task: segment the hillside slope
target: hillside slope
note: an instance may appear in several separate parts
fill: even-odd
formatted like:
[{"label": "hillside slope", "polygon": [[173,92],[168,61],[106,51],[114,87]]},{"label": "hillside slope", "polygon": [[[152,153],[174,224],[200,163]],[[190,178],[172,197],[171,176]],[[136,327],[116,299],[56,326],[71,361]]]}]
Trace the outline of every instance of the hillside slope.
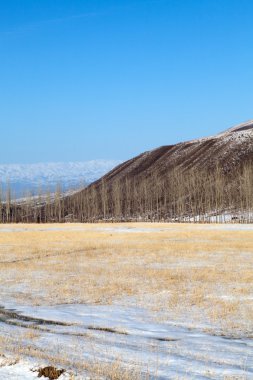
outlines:
[{"label": "hillside slope", "polygon": [[253,222],[253,121],[249,121],[214,136],[161,147],[144,153],[119,165],[84,189],[66,196],[57,193],[53,200],[49,199],[42,204],[34,201],[25,205],[15,205],[4,210],[0,216],[2,221],[47,222],[62,222],[67,221],[90,222],[102,220],[109,221],[130,221],[135,220],[150,221],[218,221],[222,222],[236,220],[243,222]]},{"label": "hillside slope", "polygon": [[[174,145],[163,146],[151,151],[148,151],[118,166],[104,176],[103,179],[110,183],[115,180],[127,177],[147,176],[155,172],[157,176],[161,176],[171,170],[177,168],[181,168],[185,170],[192,168],[209,170],[214,169],[217,164],[226,172],[233,171],[238,166],[253,159],[253,120],[232,128],[220,134],[206,138],[199,139],[181,143]],[[101,178],[97,183],[98,185],[101,181]]]},{"label": "hillside slope", "polygon": [[253,121],[249,121],[214,136],[161,147],[144,153],[119,165],[100,179],[78,193],[68,197],[64,206],[76,220],[154,220],[181,220],[213,218],[217,221],[217,215],[223,215],[223,219],[227,218],[228,213],[233,220],[240,217],[244,220],[246,212],[248,221],[252,219],[251,207],[253,209]]}]

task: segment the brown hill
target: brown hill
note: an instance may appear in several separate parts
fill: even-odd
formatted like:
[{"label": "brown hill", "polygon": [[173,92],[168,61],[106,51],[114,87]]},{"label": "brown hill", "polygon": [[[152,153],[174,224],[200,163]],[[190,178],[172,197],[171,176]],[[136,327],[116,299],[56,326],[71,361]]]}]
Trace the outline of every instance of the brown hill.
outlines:
[{"label": "brown hill", "polygon": [[[185,170],[192,168],[209,170],[214,168],[218,164],[226,173],[232,170],[248,161],[253,159],[253,119],[252,121],[242,124],[215,136],[194,140],[173,145],[163,146],[151,151],[148,151],[134,158],[129,160],[118,166],[103,177],[103,179],[110,183],[117,179],[122,179],[126,177],[147,176],[152,173],[156,172],[159,177],[176,168],[181,168]],[[101,179],[96,182],[97,186],[103,180]]]},{"label": "brown hill", "polygon": [[[188,218],[195,215],[211,215],[224,213],[233,210],[233,213],[249,207],[249,199],[252,195],[248,189],[249,185],[253,188],[252,168],[253,156],[253,120],[214,136],[161,147],[144,153],[119,165],[103,177],[85,189],[66,200],[65,206],[66,210],[75,203],[74,212],[70,214],[78,220],[117,219],[123,220],[142,219],[146,220],[155,219],[163,219]],[[248,198],[244,200],[246,192]]]},{"label": "brown hill", "polygon": [[144,153],[119,165],[103,177],[86,188],[71,195],[62,197],[59,193],[55,194],[54,200],[45,201],[43,205],[15,205],[6,209],[6,205],[2,209],[1,221],[35,221],[39,222],[68,221],[96,221],[100,220],[117,221],[135,220],[226,221],[232,220],[253,221],[253,120],[213,136],[161,147]]}]

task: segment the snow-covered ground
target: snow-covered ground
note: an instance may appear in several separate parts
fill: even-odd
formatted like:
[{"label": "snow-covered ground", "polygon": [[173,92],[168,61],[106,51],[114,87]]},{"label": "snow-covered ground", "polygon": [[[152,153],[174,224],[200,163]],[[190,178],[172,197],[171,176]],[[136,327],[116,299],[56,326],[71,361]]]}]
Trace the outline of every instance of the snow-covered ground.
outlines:
[{"label": "snow-covered ground", "polygon": [[[37,377],[36,369],[49,365],[67,370],[59,379],[94,379],[93,365],[100,365],[102,378],[106,378],[102,365],[113,365],[118,362],[125,368],[134,369],[146,379],[253,380],[253,333],[250,312],[252,301],[252,278],[251,274],[253,225],[241,224],[166,224],[160,223],[138,224],[121,224],[5,225],[0,226],[1,251],[0,270],[0,379],[29,380]],[[106,303],[106,298],[96,302],[94,291],[97,287],[105,295],[108,287],[117,295]],[[185,277],[191,273],[185,284],[187,288],[183,289],[182,282],[171,283],[167,279],[174,276]],[[170,306],[171,295],[178,290],[178,309]],[[131,281],[136,281],[136,291],[130,290],[126,295],[121,292]],[[110,288],[114,277],[126,278],[126,282],[116,282],[120,287]],[[67,245],[79,239],[80,245],[63,252]],[[166,281],[159,286],[155,279],[167,273]],[[93,246],[101,238],[102,248],[96,251]],[[47,238],[50,243],[47,251],[42,244]],[[206,318],[212,308],[214,319]],[[33,240],[36,249],[28,253]],[[226,304],[220,315],[214,313]],[[50,293],[46,293],[46,284],[50,283]],[[108,268],[108,283],[103,277]],[[227,276],[226,284],[218,282]],[[204,287],[204,300],[199,289]],[[126,378],[134,380],[142,378],[133,376]],[[227,320],[225,328],[220,318]],[[221,269],[220,278],[214,275]],[[223,260],[222,250],[227,250]],[[198,275],[195,280],[193,275],[195,270]],[[187,303],[181,308],[183,298]],[[83,294],[87,289],[87,299]],[[193,298],[192,287],[196,292]],[[73,289],[77,292],[72,296]]]},{"label": "snow-covered ground", "polygon": [[[65,223],[60,225],[54,226],[54,224],[48,225],[43,226],[43,224],[34,224],[36,225],[26,224],[8,225],[0,224],[0,233],[11,232],[20,232],[39,231],[43,232],[50,231],[76,231],[87,232],[92,231],[112,233],[147,233],[155,232],[176,231],[176,232],[180,231],[181,224],[171,224],[156,223],[153,228],[151,223],[143,227],[143,223],[140,224],[136,223],[131,226],[129,223],[121,224],[114,224],[110,223],[104,224],[96,223],[98,224],[85,224]],[[210,231],[210,230],[229,231],[253,231],[253,224],[227,223],[228,224],[219,223],[214,223],[212,224],[194,224],[195,229]],[[191,224],[184,224],[185,229],[190,228]]]},{"label": "snow-covered ground", "polygon": [[[0,356],[0,375],[2,380],[27,380],[38,379],[38,371],[39,367],[34,365],[34,363],[30,360],[25,360],[11,359],[10,357]],[[59,378],[61,380],[72,380],[71,375],[67,373],[63,373]],[[81,377],[75,377],[75,380],[91,380],[89,376]]]},{"label": "snow-covered ground", "polygon": [[33,364],[25,361],[14,360],[4,356],[0,357],[0,375],[2,379],[22,380],[29,380],[38,378],[38,373],[34,372],[33,371]]},{"label": "snow-covered ground", "polygon": [[228,210],[226,210],[221,213],[217,212],[214,211],[204,215],[197,215],[194,217],[186,217],[185,220],[187,222],[193,222],[200,223],[198,222],[215,223],[237,223],[235,224],[242,223],[253,223],[253,214],[252,210],[245,211],[243,210],[238,210],[234,211]]},{"label": "snow-covered ground", "polygon": [[[238,379],[253,379],[253,340],[248,338],[235,338],[208,334],[197,328],[189,328],[173,324],[168,321],[161,323],[156,321],[156,315],[142,309],[121,307],[117,305],[113,306],[63,305],[48,307],[18,307],[18,315],[6,319],[5,323],[1,322],[1,335],[18,334],[21,328],[19,324],[25,323],[27,328],[36,325],[40,335],[35,342],[38,350],[48,349],[53,355],[61,350],[61,355],[68,357],[72,362],[80,362],[86,360],[110,361],[120,357],[125,365],[134,365],[141,368],[143,372],[148,372],[151,378],[162,379],[224,379],[226,375]],[[1,378],[20,371],[22,362],[14,365],[0,367],[0,374]],[[27,377],[15,377],[17,378],[34,379],[34,373],[28,370],[39,364],[35,362],[29,366],[25,363],[22,372]],[[26,320],[22,322],[22,316],[26,316]],[[12,322],[12,326],[8,326],[8,321]],[[29,343],[23,341],[24,345]]]}]

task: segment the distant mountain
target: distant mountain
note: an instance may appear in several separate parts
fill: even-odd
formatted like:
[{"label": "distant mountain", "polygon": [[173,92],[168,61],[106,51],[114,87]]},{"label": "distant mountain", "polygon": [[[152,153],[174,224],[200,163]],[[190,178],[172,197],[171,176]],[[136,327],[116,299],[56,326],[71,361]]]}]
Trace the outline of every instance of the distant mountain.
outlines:
[{"label": "distant mountain", "polygon": [[2,186],[3,192],[5,192],[7,186],[10,185],[12,191],[16,197],[21,197],[26,193],[36,193],[40,191],[43,193],[49,191],[54,191],[58,183],[64,191],[72,189],[82,188],[96,180],[120,163],[120,161],[112,160],[91,160],[93,161],[75,162],[62,163],[64,162],[53,163],[19,164],[0,164],[0,182]]}]

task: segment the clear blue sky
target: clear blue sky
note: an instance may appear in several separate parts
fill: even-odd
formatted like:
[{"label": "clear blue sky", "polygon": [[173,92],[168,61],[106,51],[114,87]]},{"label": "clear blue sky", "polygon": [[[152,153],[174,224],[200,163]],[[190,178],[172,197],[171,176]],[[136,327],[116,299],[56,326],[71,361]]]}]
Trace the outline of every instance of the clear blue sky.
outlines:
[{"label": "clear blue sky", "polygon": [[126,159],[149,149],[215,133],[253,117],[253,0],[127,0],[0,0],[0,116],[1,140],[0,163],[24,163],[56,161],[80,161],[99,158]]}]

